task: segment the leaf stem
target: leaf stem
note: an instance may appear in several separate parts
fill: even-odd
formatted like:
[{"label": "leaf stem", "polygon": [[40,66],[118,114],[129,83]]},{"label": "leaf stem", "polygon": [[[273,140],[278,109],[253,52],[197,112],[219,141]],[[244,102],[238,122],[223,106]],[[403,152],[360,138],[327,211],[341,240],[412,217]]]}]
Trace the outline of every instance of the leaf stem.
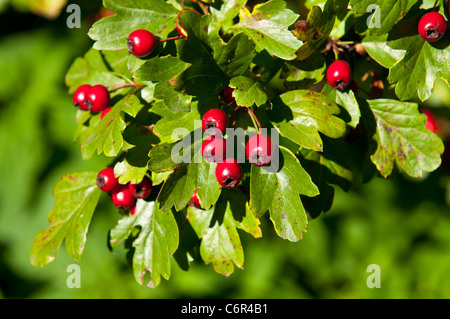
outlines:
[{"label": "leaf stem", "polygon": [[230,115],[231,116],[234,112],[235,114],[234,120],[232,124],[232,125],[234,128],[237,121],[237,119],[238,113],[241,108],[239,105],[238,107],[236,107]]},{"label": "leaf stem", "polygon": [[338,41],[339,44],[353,44],[356,42],[352,41]]},{"label": "leaf stem", "polygon": [[120,77],[126,81],[131,84],[135,84],[134,83],[132,80],[125,76],[119,73],[115,72],[111,73],[116,76]]},{"label": "leaf stem", "polygon": [[144,85],[135,83],[134,82],[132,83],[123,83],[115,84],[107,86],[108,90],[111,92],[124,88],[129,87],[133,87],[137,89],[135,90],[138,90],[144,87]]},{"label": "leaf stem", "polygon": [[339,52],[333,45],[333,50],[334,56],[336,61],[339,60]]},{"label": "leaf stem", "polygon": [[256,129],[257,127],[259,133],[261,130],[261,125],[259,121],[254,113],[249,106],[247,109],[247,111],[249,114],[252,120],[255,127]]},{"label": "leaf stem", "polygon": [[223,108],[225,110],[232,105],[236,103],[237,102],[233,101],[229,103]]},{"label": "leaf stem", "polygon": [[197,3],[199,7],[200,7],[203,12],[204,16],[205,15],[209,14],[209,5],[204,4],[200,1],[196,0],[191,0],[196,3]]},{"label": "leaf stem", "polygon": [[175,40],[181,39],[183,38],[180,34],[179,36],[170,37],[168,38],[158,40],[161,42]]}]

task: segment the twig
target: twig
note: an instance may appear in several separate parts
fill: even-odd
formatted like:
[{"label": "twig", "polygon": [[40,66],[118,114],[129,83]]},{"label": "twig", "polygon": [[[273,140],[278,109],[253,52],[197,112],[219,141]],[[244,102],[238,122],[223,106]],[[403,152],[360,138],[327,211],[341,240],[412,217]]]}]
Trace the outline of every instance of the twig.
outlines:
[{"label": "twig", "polygon": [[232,105],[236,103],[237,102],[233,101],[229,103],[223,108],[225,110]]},{"label": "twig", "polygon": [[198,4],[198,5],[201,9],[202,10],[204,15],[210,14],[209,13],[209,5],[206,5],[204,4],[200,1],[196,0],[191,0],[194,2]]},{"label": "twig", "polygon": [[163,42],[165,41],[176,40],[184,38],[180,35],[178,36],[171,37],[169,38],[161,39],[158,41]]},{"label": "twig", "polygon": [[121,83],[113,85],[106,86],[109,90],[111,92],[124,88],[128,87],[132,87],[136,88],[135,92],[136,91],[144,87],[144,85],[139,84],[132,82],[134,83]]},{"label": "twig", "polygon": [[438,3],[438,0],[436,0],[433,7],[433,10],[435,10]]},{"label": "twig", "polygon": [[255,127],[257,126],[258,128],[259,133],[261,130],[261,125],[253,111],[252,112],[251,108],[247,108],[247,111],[251,117]]},{"label": "twig", "polygon": [[[232,115],[235,114],[234,120],[232,124],[233,128],[235,125],[237,120],[237,116],[239,109],[240,111],[241,106],[236,106],[233,110],[229,115],[228,117],[231,118]],[[231,105],[233,103],[231,103],[227,105],[227,107]]]}]

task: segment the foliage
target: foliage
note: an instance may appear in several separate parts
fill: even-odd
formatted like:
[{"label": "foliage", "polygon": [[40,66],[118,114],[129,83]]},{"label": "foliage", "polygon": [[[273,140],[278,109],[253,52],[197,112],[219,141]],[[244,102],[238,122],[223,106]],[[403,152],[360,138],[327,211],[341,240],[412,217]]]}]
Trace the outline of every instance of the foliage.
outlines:
[{"label": "foliage", "polygon": [[[333,202],[335,186],[347,191],[359,180],[366,182],[380,176],[388,179],[395,171],[417,179],[439,168],[444,147],[440,137],[426,129],[426,116],[419,111],[419,102],[429,99],[438,78],[449,81],[449,34],[435,44],[426,43],[416,32],[417,18],[427,11],[416,2],[378,1],[381,11],[381,29],[365,26],[367,2],[330,0],[311,7],[307,19],[303,20],[281,0],[272,0],[249,7],[245,0],[217,1],[212,4],[193,2],[185,7],[176,1],[150,0],[143,1],[105,0],[103,5],[116,14],[97,21],[88,33],[95,42],[92,48],[73,62],[65,78],[69,93],[73,93],[80,84],[101,84],[111,88],[112,110],[101,120],[99,114],[77,111],[75,139],[79,144],[83,158],[87,160],[97,155],[108,157],[121,183],[138,182],[148,173],[156,186],[151,198],[138,201],[136,213],[131,215],[123,211],[109,235],[110,249],[131,239],[133,272],[137,282],[143,285],[145,273],[150,272],[149,286],[156,287],[171,275],[171,258],[176,256],[177,261],[201,259],[219,273],[228,276],[244,265],[244,250],[238,229],[257,238],[262,236],[261,221],[266,217],[271,219],[276,235],[293,242],[301,240],[311,219],[329,210]],[[172,135],[175,128],[186,128],[194,142],[189,160],[198,155],[199,143],[195,138],[200,129],[195,124],[207,110],[216,107],[226,109],[235,127],[253,132],[270,127],[280,134],[279,153],[280,165],[275,170],[242,164],[245,172],[241,190],[221,189],[213,177],[216,164],[203,161],[175,162],[170,155],[184,137]],[[95,186],[95,171],[65,174],[53,189],[56,196],[55,208],[49,215],[50,227],[38,233],[31,250],[31,263],[42,266],[52,261],[64,238],[67,252],[77,261],[81,258],[91,217],[100,198],[100,192]],[[187,38],[159,42],[157,49],[148,57],[140,59],[128,53],[126,39],[131,30],[145,28],[161,39],[176,36],[177,19],[188,33]],[[356,86],[341,92],[324,83],[325,66],[340,57],[350,61],[354,73],[373,80],[369,88],[355,77]],[[221,91],[228,86],[233,87],[237,107],[233,110],[221,99]],[[189,200],[197,189],[201,209],[188,207]],[[361,128],[357,143],[348,140],[348,131]],[[355,53],[361,43],[368,55]],[[201,17],[186,8],[203,13]],[[368,57],[372,63],[360,63]]]}]

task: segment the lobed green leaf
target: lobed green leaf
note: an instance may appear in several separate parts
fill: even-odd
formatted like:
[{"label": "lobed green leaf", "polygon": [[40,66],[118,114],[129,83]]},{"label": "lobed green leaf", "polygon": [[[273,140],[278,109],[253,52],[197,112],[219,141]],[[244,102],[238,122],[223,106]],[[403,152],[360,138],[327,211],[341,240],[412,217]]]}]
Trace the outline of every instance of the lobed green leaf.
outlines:
[{"label": "lobed green leaf", "polygon": [[54,260],[58,249],[64,239],[65,241],[65,248],[70,257],[78,261],[80,259],[85,247],[86,237],[90,222],[100,196],[101,192],[96,185],[96,179],[97,173],[91,172],[78,172],[63,176],[55,185],[53,193],[56,197],[55,202],[55,206],[48,216],[50,227],[39,232],[34,240],[30,254],[31,264],[44,266]]},{"label": "lobed green leaf", "polygon": [[124,0],[104,0],[104,6],[114,12],[115,14],[109,17],[104,18],[96,22],[89,31],[89,36],[95,41],[94,48],[98,50],[118,50],[127,48],[127,39],[129,34],[133,31],[139,29],[145,29],[151,32],[156,36],[163,38],[167,36],[175,27],[177,11],[179,10],[169,3],[163,0],[142,1]]},{"label": "lobed green leaf", "polygon": [[[368,125],[377,125],[373,130],[372,137],[376,144],[374,152],[371,156],[371,160],[376,166],[382,176],[386,177],[391,174],[395,164],[407,174],[413,177],[422,177],[424,172],[430,172],[439,167],[441,160],[440,156],[443,152],[444,148],[442,140],[438,136],[431,132],[425,127],[426,121],[426,116],[418,111],[418,107],[416,103],[404,102],[386,99],[380,99],[378,100],[369,100],[368,104],[373,115],[373,121],[376,123],[368,123]],[[369,117],[366,115],[365,119],[369,122]]]},{"label": "lobed green leaf", "polygon": [[312,197],[319,194],[318,188],[314,184],[307,172],[303,169],[295,155],[287,149],[279,146],[280,156],[279,164],[273,162],[274,167],[262,167],[252,166],[250,176],[250,209],[258,218],[268,210],[276,231],[279,236],[290,241],[299,241],[302,237],[302,233],[306,231],[308,223],[306,213],[300,198],[300,194]]},{"label": "lobed green leaf", "polygon": [[335,115],[339,114],[340,110],[336,103],[323,94],[317,92],[306,90],[293,90],[282,94],[277,98],[273,100],[273,108],[269,113],[270,120],[274,126],[282,135],[303,147],[318,151],[322,151],[322,141],[319,132],[320,132],[331,138],[338,138],[344,135],[346,131],[346,123]]}]

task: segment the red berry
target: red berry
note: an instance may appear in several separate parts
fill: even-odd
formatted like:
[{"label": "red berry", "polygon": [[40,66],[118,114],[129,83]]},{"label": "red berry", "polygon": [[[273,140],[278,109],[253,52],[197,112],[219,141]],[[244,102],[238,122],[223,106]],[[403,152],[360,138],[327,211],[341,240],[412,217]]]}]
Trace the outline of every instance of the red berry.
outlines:
[{"label": "red berry", "polygon": [[133,55],[142,58],[147,56],[151,54],[155,49],[157,45],[157,41],[152,33],[143,29],[142,29],[131,32],[127,39],[128,51]]},{"label": "red berry", "polygon": [[349,64],[345,61],[341,60],[337,60],[332,63],[328,68],[326,72],[326,77],[328,82],[332,87],[342,91],[349,85],[352,79],[352,73]]},{"label": "red berry", "polygon": [[421,17],[418,26],[418,31],[421,37],[425,40],[429,42],[433,42],[438,40],[442,38],[446,31],[447,23],[445,19],[440,13],[436,12],[430,12]]},{"label": "red berry", "polygon": [[90,85],[86,84],[84,84],[77,88],[72,97],[73,103],[76,107],[82,110],[88,110],[88,108],[85,102],[86,98],[86,94],[87,92],[91,87]]},{"label": "red berry", "polygon": [[270,163],[272,156],[272,145],[270,137],[266,135],[262,134],[258,134],[251,137],[246,145],[246,155],[249,160],[249,162],[257,166],[264,166]]},{"label": "red berry", "polygon": [[119,208],[128,209],[132,208],[135,204],[136,200],[132,195],[127,185],[121,185],[117,190],[112,193],[112,200],[113,204]]},{"label": "red berry", "polygon": [[107,108],[103,110],[100,116],[101,120],[102,119],[111,111],[112,107],[107,107]]},{"label": "red berry", "polygon": [[129,183],[128,186],[131,193],[134,198],[145,198],[149,196],[151,194],[153,187],[151,179],[149,177],[145,176],[141,182],[137,184],[135,184]]},{"label": "red berry", "polygon": [[232,88],[228,86],[222,90],[221,95],[226,104],[228,104],[234,102],[235,102],[235,97],[232,95],[235,89]]},{"label": "red berry", "polygon": [[103,191],[108,192],[112,192],[120,186],[118,179],[118,178],[115,177],[113,168],[108,167],[102,170],[97,174],[96,183],[99,188]]},{"label": "red berry", "polygon": [[220,137],[216,138],[212,136],[208,138],[202,143],[202,156],[209,162],[215,162],[219,163],[223,161],[226,155],[226,140]]},{"label": "red berry", "polygon": [[199,208],[201,207],[200,204],[197,194],[197,189],[196,189],[189,202],[188,205],[192,207]]},{"label": "red berry", "polygon": [[223,135],[228,125],[228,117],[225,112],[219,109],[209,109],[204,115],[202,119],[202,128],[205,133],[210,136],[213,135],[218,135],[220,130]]},{"label": "red berry", "polygon": [[106,87],[102,85],[93,85],[86,93],[86,102],[85,102],[87,106],[92,112],[97,113],[101,112],[102,111],[108,107],[110,102],[110,95]]},{"label": "red berry", "polygon": [[433,114],[430,110],[424,109],[420,109],[421,112],[426,115],[427,119],[425,128],[426,127],[429,130],[434,133],[438,133],[439,129],[437,122]]},{"label": "red berry", "polygon": [[233,188],[237,186],[241,180],[242,176],[242,169],[239,163],[235,159],[231,158],[227,158],[226,160],[222,162],[217,164],[215,172],[216,178],[218,182],[222,187],[229,188]]}]

